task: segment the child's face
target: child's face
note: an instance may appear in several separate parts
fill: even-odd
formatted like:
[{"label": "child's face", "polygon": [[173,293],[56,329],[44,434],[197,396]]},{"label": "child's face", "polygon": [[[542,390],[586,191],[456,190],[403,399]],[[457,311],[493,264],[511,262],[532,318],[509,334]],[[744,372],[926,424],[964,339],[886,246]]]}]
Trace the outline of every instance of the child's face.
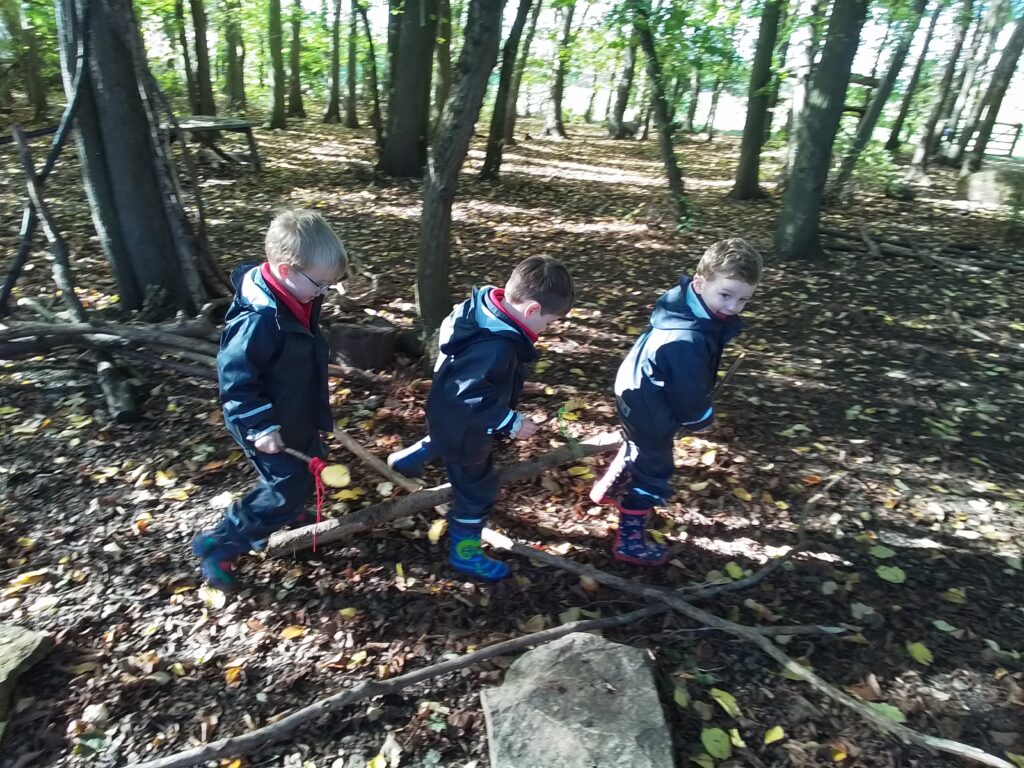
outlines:
[{"label": "child's face", "polygon": [[698,275],[693,278],[693,287],[695,292],[699,294],[710,311],[721,317],[732,317],[740,314],[755,291],[756,287],[740,279],[728,277],[721,275],[714,275],[708,278]]},{"label": "child's face", "polygon": [[336,270],[332,268],[315,266],[303,268],[285,263],[278,265],[277,270],[283,284],[291,294],[301,303],[305,304],[326,293],[332,285],[339,283],[344,279],[344,275],[339,276]]},{"label": "child's face", "polygon": [[544,333],[550,325],[562,317],[554,314],[545,314],[539,311],[525,316],[524,322],[531,331],[538,336]]}]

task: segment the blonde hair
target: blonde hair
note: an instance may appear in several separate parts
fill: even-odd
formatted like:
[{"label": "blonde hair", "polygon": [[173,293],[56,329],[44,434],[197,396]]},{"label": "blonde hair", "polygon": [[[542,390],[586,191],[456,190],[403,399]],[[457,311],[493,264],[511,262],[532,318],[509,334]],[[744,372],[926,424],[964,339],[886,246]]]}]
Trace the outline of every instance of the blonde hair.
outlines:
[{"label": "blonde hair", "polygon": [[348,267],[348,257],[343,244],[322,215],[312,210],[296,208],[282,211],[275,216],[268,229],[265,240],[266,259],[273,265],[287,264],[299,268],[317,268],[334,269],[340,276]]},{"label": "blonde hair", "polygon": [[706,249],[697,266],[696,274],[706,279],[711,279],[717,276],[741,280],[755,287],[761,281],[763,264],[760,253],[745,240],[740,238],[729,238],[715,242]]}]

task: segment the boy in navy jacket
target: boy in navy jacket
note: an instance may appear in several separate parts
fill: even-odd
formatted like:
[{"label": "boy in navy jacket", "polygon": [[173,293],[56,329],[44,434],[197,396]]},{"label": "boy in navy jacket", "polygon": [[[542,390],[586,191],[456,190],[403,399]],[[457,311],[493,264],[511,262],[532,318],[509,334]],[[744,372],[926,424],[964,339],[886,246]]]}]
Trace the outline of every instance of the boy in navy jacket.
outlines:
[{"label": "boy in navy jacket", "polygon": [[614,559],[644,565],[659,565],[666,560],[666,550],[647,537],[647,522],[651,510],[671,497],[670,480],[674,470],[673,449],[676,432],[701,432],[712,426],[714,415],[712,396],[723,349],[743,328],[739,316],[761,279],[762,261],[760,254],[743,239],[725,239],[710,246],[700,260],[694,278],[681,277],[677,286],[658,298],[647,330],[640,336],[618,369],[615,385],[618,413],[625,435],[623,445],[607,471],[590,492],[593,502],[615,507],[619,513],[619,526],[613,550]]},{"label": "boy in navy jacket", "polygon": [[304,462],[283,452],[285,446],[322,458],[327,454],[319,433],[334,429],[328,394],[328,349],[318,323],[323,297],[330,286],[344,279],[348,260],[343,244],[320,214],[296,208],[276,215],[266,234],[266,261],[261,265],[242,265],[231,275],[236,294],[226,316],[217,361],[220,398],[227,428],[256,469],[260,480],[249,493],[231,505],[218,525],[197,535],[192,542],[193,553],[200,558],[202,574],[211,586],[228,592],[239,586],[233,571],[235,558],[253,548],[259,549],[271,533],[299,519],[314,489],[314,479]]},{"label": "boy in navy jacket", "polygon": [[533,256],[518,264],[503,289],[488,286],[474,290],[470,298],[456,306],[441,326],[433,383],[425,408],[429,435],[408,448],[390,455],[387,463],[405,476],[421,476],[425,464],[438,458],[443,459],[453,489],[454,501],[448,516],[451,566],[462,573],[487,581],[498,581],[509,574],[508,566],[481,553],[480,535],[498,493],[498,481],[493,462],[493,441],[497,435],[525,441],[537,431],[537,426],[515,410],[525,377],[525,365],[538,357],[533,344],[547,326],[571,310],[575,297],[573,281],[566,268],[553,258]]}]

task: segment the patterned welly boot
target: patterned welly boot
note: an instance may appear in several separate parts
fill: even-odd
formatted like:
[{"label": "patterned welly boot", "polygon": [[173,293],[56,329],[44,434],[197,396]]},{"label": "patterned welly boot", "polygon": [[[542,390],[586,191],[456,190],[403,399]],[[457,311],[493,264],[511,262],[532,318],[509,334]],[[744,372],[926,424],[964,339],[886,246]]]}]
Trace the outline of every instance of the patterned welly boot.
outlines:
[{"label": "patterned welly boot", "polygon": [[481,548],[481,535],[483,524],[469,524],[450,519],[448,528],[450,543],[449,564],[455,569],[474,578],[486,581],[498,581],[508,576],[511,571],[507,565],[483,554]]},{"label": "patterned welly boot", "polygon": [[667,549],[651,540],[647,533],[647,522],[651,510],[631,510],[619,506],[619,524],[613,549],[613,556],[617,561],[652,567],[664,564],[668,556]]},{"label": "patterned welly boot", "polygon": [[191,543],[191,548],[194,554],[200,558],[200,566],[201,574],[208,584],[212,587],[223,592],[233,592],[238,590],[243,586],[234,573],[235,557],[229,554],[212,531],[204,531],[194,537]]},{"label": "patterned welly boot", "polygon": [[604,474],[595,484],[589,494],[592,501],[596,504],[616,506],[618,493],[628,480],[629,474],[626,469],[627,444],[623,443]]}]

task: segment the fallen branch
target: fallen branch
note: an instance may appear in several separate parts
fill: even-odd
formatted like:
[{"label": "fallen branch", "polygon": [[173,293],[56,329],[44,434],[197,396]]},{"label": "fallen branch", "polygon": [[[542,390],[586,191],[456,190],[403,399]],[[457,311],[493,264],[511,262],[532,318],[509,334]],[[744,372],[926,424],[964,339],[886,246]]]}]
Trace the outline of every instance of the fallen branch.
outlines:
[{"label": "fallen branch", "polygon": [[200,747],[142,763],[132,763],[126,768],[184,768],[221,757],[246,754],[271,742],[282,740],[301,726],[317,718],[328,715],[344,707],[369,698],[392,694],[414,684],[468,667],[491,658],[517,653],[527,648],[544,644],[574,632],[590,632],[629,624],[661,612],[660,607],[650,607],[611,617],[573,622],[498,643],[465,655],[407,673],[386,681],[369,681],[338,693],[298,710],[274,723],[240,736],[226,738]]}]

